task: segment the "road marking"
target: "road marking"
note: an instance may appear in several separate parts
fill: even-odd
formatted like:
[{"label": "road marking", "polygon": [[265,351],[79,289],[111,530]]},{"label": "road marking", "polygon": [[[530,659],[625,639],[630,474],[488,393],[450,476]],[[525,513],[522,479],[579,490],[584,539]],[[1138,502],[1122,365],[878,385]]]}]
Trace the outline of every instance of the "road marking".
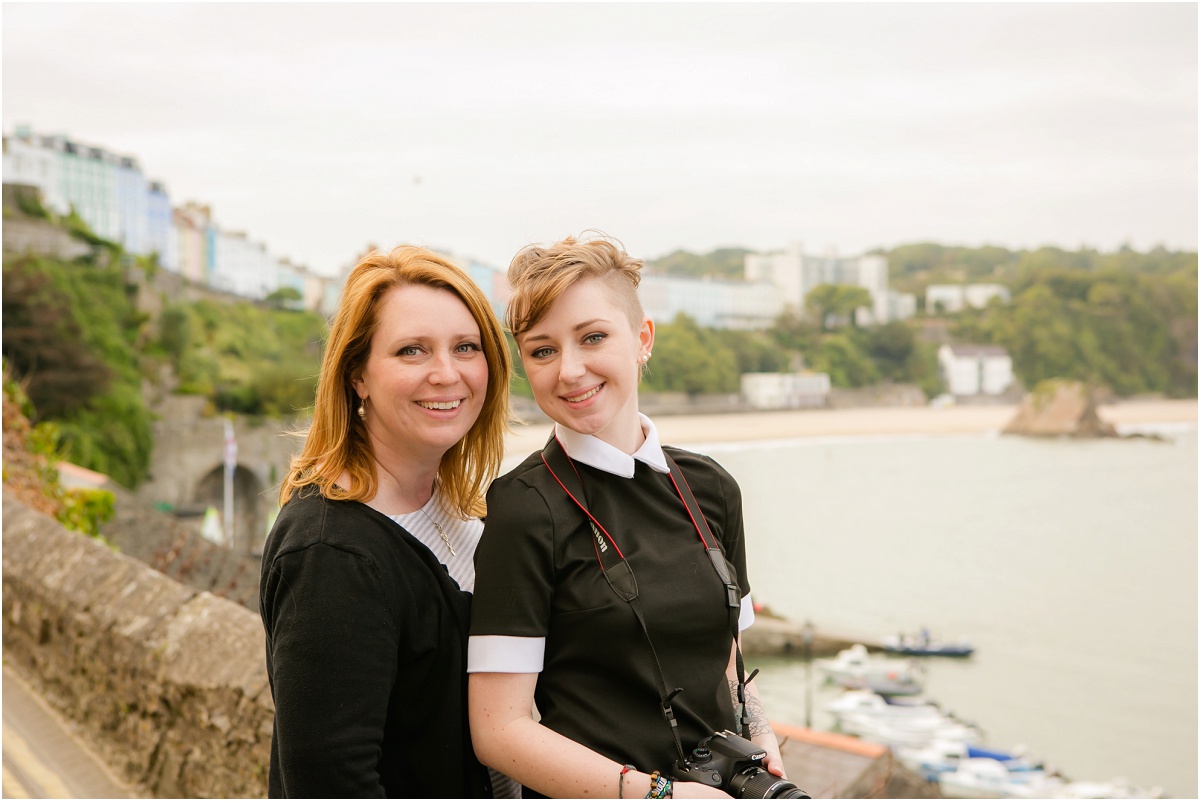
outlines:
[{"label": "road marking", "polygon": [[[55,773],[42,762],[37,757],[24,739],[5,723],[2,728],[4,752],[19,771],[27,777],[41,789],[40,797],[46,798],[67,799],[74,797]],[[3,788],[5,795],[9,795],[9,786],[6,781]]]},{"label": "road marking", "polygon": [[7,799],[27,799],[32,796],[29,792],[16,778],[11,775],[11,771],[6,766],[0,776],[0,785],[2,785],[3,797]]}]

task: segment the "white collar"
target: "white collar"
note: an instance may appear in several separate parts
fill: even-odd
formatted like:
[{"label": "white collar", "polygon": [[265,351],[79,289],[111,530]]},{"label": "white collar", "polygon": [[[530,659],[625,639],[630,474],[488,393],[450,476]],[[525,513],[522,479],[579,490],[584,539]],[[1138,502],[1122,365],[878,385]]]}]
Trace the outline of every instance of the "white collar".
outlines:
[{"label": "white collar", "polygon": [[638,413],[645,440],[641,447],[631,456],[594,436],[581,434],[556,423],[555,434],[568,456],[573,459],[620,477],[631,478],[635,475],[635,460],[641,461],[659,473],[670,472],[653,423],[646,415]]}]

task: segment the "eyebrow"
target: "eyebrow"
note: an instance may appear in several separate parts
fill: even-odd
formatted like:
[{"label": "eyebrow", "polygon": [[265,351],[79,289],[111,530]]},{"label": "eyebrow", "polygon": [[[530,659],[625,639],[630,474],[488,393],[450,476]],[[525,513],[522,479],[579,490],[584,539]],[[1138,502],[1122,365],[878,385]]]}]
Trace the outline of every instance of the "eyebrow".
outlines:
[{"label": "eyebrow", "polygon": [[[590,320],[584,321],[574,326],[572,330],[576,332],[580,330],[591,326],[598,323],[605,323],[610,322],[604,318],[596,318]],[[548,334],[540,334],[540,335],[524,337],[523,342],[529,342],[547,340],[551,338]]]}]

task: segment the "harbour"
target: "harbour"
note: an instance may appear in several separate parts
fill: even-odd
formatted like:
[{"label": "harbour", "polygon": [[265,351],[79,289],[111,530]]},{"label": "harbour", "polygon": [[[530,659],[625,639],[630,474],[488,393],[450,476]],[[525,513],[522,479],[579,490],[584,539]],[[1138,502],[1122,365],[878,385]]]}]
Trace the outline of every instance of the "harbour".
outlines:
[{"label": "harbour", "polygon": [[[1196,436],[1194,424],[1150,426],[1165,439],[1094,441],[1034,440],[985,433],[905,437],[874,437],[708,445],[703,448],[729,469],[742,485],[754,596],[787,619],[868,641],[922,625],[948,636],[968,635],[979,651],[967,660],[925,660],[926,696],[981,726],[993,748],[1023,746],[1072,779],[1103,781],[1117,777],[1179,797],[1196,795]],[[807,665],[797,657],[763,657],[752,661],[770,716],[827,730],[835,723],[824,707],[841,689],[817,683],[811,710],[806,703]]]}]

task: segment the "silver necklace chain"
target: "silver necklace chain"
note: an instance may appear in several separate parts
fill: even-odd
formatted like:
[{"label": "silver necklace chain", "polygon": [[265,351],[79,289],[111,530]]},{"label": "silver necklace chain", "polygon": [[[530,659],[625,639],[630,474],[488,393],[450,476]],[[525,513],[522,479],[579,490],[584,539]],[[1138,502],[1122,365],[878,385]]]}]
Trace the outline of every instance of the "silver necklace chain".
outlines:
[{"label": "silver necklace chain", "polygon": [[437,521],[425,511],[424,507],[421,507],[421,512],[426,518],[435,528],[442,539],[449,549],[452,556],[458,556],[445,531]]}]

